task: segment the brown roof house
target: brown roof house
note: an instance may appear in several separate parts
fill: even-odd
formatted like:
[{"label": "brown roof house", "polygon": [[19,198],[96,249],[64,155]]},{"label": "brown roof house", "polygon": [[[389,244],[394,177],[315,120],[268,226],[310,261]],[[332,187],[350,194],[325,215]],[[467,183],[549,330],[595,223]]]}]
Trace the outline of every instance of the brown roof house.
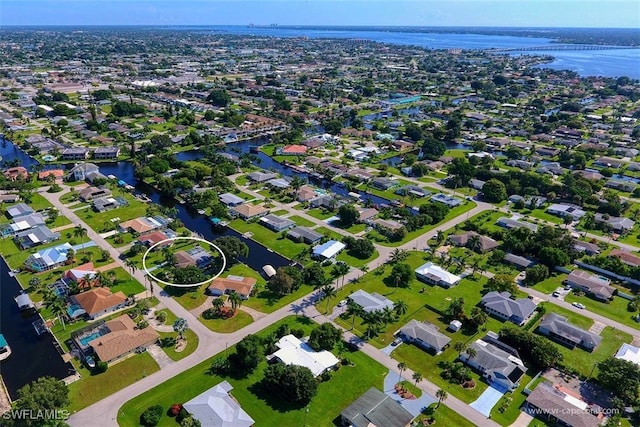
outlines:
[{"label": "brown roof house", "polygon": [[15,181],[20,178],[27,180],[29,176],[28,172],[26,168],[21,166],[17,166],[15,167],[9,168],[3,171],[3,174],[6,179],[10,181]]},{"label": "brown roof house", "polygon": [[[494,249],[499,246],[499,243],[489,237],[481,235],[473,231],[469,231],[462,234],[456,235],[451,235],[449,238],[450,241],[457,246],[463,246],[476,251],[483,253]],[[475,236],[477,236],[477,247],[471,247],[475,245]]]},{"label": "brown roof house", "polygon": [[567,390],[560,386],[555,386],[548,382],[542,382],[535,388],[527,398],[525,404],[527,409],[534,410],[537,416],[551,421],[550,425],[554,424],[578,427],[597,427],[603,423],[602,415],[598,413],[597,409],[579,397],[569,394]]},{"label": "brown roof house", "polygon": [[564,282],[573,288],[579,289],[591,295],[595,298],[602,301],[608,302],[613,296],[615,289],[614,287],[610,286],[610,280],[599,276],[593,275],[585,271],[576,269],[571,272]]},{"label": "brown roof house", "polygon": [[269,209],[268,209],[261,205],[254,205],[247,203],[232,208],[232,212],[234,213],[244,220],[248,220],[261,217],[269,213]]},{"label": "brown roof house", "polygon": [[104,323],[110,332],[95,339],[90,341],[90,345],[100,360],[108,363],[122,358],[138,349],[146,347],[154,343],[159,339],[159,335],[156,331],[149,327],[142,329],[137,329],[136,325],[130,317],[126,314]]},{"label": "brown roof house", "polygon": [[208,294],[215,296],[220,296],[224,294],[236,293],[243,299],[248,299],[256,283],[256,279],[251,277],[246,277],[230,275],[225,278],[218,277],[212,281],[208,288]]},{"label": "brown roof house", "polygon": [[92,320],[109,313],[125,307],[127,304],[127,298],[125,294],[120,291],[113,293],[107,288],[100,287],[72,296],[72,300],[82,308],[88,317]]},{"label": "brown roof house", "polygon": [[608,255],[612,257],[617,257],[625,264],[634,267],[640,266],[640,257],[630,252],[619,249],[613,249]]}]

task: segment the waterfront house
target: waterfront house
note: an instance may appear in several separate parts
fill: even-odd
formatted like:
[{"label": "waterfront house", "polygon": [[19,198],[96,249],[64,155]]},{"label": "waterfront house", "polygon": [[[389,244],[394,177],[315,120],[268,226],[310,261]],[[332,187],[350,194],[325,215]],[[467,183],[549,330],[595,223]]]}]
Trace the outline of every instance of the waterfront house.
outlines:
[{"label": "waterfront house", "polygon": [[244,203],[244,204],[231,208],[231,213],[238,216],[246,221],[253,219],[259,218],[268,214],[269,214],[270,210],[261,205],[253,205],[249,203]]},{"label": "waterfront house", "polygon": [[259,221],[264,226],[276,232],[281,232],[296,226],[295,222],[289,219],[280,217],[272,214],[268,214],[268,215],[261,217]]},{"label": "waterfront house", "polygon": [[120,154],[120,148],[116,146],[110,147],[100,147],[95,149],[93,155],[94,159],[117,159]]},{"label": "waterfront house", "polygon": [[610,286],[610,280],[600,276],[593,275],[585,271],[576,269],[571,272],[565,281],[565,283],[573,288],[580,290],[588,294],[601,301],[607,302],[612,298],[615,291],[614,287]]},{"label": "waterfront house", "polygon": [[46,180],[48,176],[53,176],[54,182],[59,183],[61,183],[63,179],[65,174],[64,170],[60,169],[52,169],[54,170],[49,170],[43,171],[38,173],[38,180],[42,181]]},{"label": "waterfront house", "polygon": [[126,205],[126,200],[120,197],[115,198],[113,197],[99,197],[92,200],[92,208],[97,212],[104,212],[108,210],[119,208],[121,206]]},{"label": "waterfront house", "polygon": [[244,199],[231,193],[224,193],[220,195],[219,196],[219,200],[224,204],[229,207],[235,207],[240,205],[244,203],[245,201]]},{"label": "waterfront house", "polygon": [[379,213],[377,209],[373,208],[357,208],[359,215],[358,221],[362,223],[368,224],[372,223],[372,221],[378,214]]},{"label": "waterfront house", "polygon": [[167,230],[167,232],[161,231],[158,230],[138,237],[137,242],[148,248],[153,246],[161,242],[163,243],[155,247],[154,250],[158,250],[172,245],[173,241],[165,241],[172,237],[176,237],[176,234],[171,230]]},{"label": "waterfront house", "polygon": [[481,304],[486,312],[502,320],[509,321],[520,326],[524,325],[530,318],[536,309],[536,305],[532,300],[528,298],[512,299],[510,292],[506,292],[491,291],[482,297]]},{"label": "waterfront house", "polygon": [[176,267],[181,268],[191,266],[195,266],[201,269],[207,267],[214,261],[214,257],[200,246],[197,246],[193,248],[185,251],[181,251],[174,253],[177,260]]},{"label": "waterfront house", "polygon": [[[493,340],[485,340],[484,338],[477,340],[470,345],[476,352],[475,357],[470,357],[468,353],[459,355],[460,360],[475,369],[491,384],[507,390],[511,390],[516,389],[519,385],[519,381],[527,370],[516,351],[503,344],[499,346],[495,344]],[[487,336],[498,336],[493,332],[488,332]]]},{"label": "waterfront house", "polygon": [[598,335],[577,327],[569,323],[567,318],[554,313],[548,313],[538,326],[538,332],[572,349],[576,347],[579,347],[591,352],[601,343],[602,338]]},{"label": "waterfront house", "polygon": [[312,253],[312,257],[323,261],[325,260],[332,259],[340,253],[340,252],[347,247],[344,243],[333,240],[331,240],[323,244],[314,247]]},{"label": "waterfront house", "polygon": [[308,147],[304,145],[287,145],[281,148],[277,149],[275,155],[292,156],[302,156],[306,155]]},{"label": "waterfront house", "polygon": [[260,183],[268,181],[272,179],[277,178],[276,174],[272,172],[261,171],[258,171],[247,174],[247,178],[251,181],[256,183]]},{"label": "waterfront house", "polygon": [[430,196],[431,192],[420,187],[415,185],[406,185],[395,189],[394,194],[405,196],[414,197],[420,198]]},{"label": "waterfront house", "polygon": [[74,147],[72,148],[67,148],[62,151],[62,160],[86,160],[89,155],[89,149],[82,147]]},{"label": "waterfront house", "polygon": [[49,248],[43,249],[29,256],[25,262],[25,268],[30,271],[39,272],[50,270],[67,263],[67,253],[72,247],[68,242],[61,245]]},{"label": "waterfront house", "polygon": [[67,285],[71,282],[77,283],[86,278],[88,280],[93,279],[97,273],[92,262],[89,262],[68,270],[63,273],[62,278],[63,282]]},{"label": "waterfront house", "polygon": [[381,191],[385,191],[390,189],[397,185],[397,182],[389,178],[383,177],[377,177],[372,180],[370,184],[372,187]]},{"label": "waterfront house", "polygon": [[19,203],[15,205],[5,209],[6,215],[9,219],[14,219],[22,217],[33,214],[35,211],[29,206],[23,203]]},{"label": "waterfront house", "polygon": [[136,324],[127,314],[122,315],[103,324],[109,332],[92,340],[88,343],[100,361],[110,363],[122,359],[130,354],[145,348],[157,342],[160,336],[153,328],[149,327],[139,329]]},{"label": "waterfront house", "polygon": [[124,293],[120,291],[113,293],[108,288],[98,287],[76,295],[71,296],[72,303],[76,304],[82,308],[89,319],[93,320],[104,315],[118,310],[124,308],[127,304],[127,297]]},{"label": "waterfront house", "polygon": [[36,246],[52,242],[58,240],[60,237],[60,233],[52,232],[46,225],[38,225],[33,228],[19,232],[14,235],[14,241],[18,247],[22,249],[22,250],[29,249]]},{"label": "waterfront house", "polygon": [[255,422],[242,408],[239,404],[229,393],[233,388],[227,381],[223,381],[193,398],[184,404],[183,407],[194,419],[199,421],[201,426],[214,427],[249,427],[254,426]]},{"label": "waterfront house", "polygon": [[93,182],[93,180],[100,178],[107,178],[99,170],[98,166],[92,163],[83,162],[78,164],[68,171],[67,175],[67,179],[71,180],[80,181],[84,181]]},{"label": "waterfront house", "polygon": [[278,362],[282,364],[299,366],[308,368],[312,373],[315,378],[334,367],[341,361],[330,352],[326,350],[316,351],[307,344],[294,336],[290,334],[280,338],[276,344],[278,350],[267,357],[270,363]]},{"label": "waterfront house", "polygon": [[298,189],[297,194],[297,200],[300,202],[306,202],[314,198],[318,195],[313,187],[305,185],[304,185]]},{"label": "waterfront house", "polygon": [[340,413],[341,425],[345,426],[362,427],[405,427],[409,426],[414,416],[397,401],[392,397],[373,387],[372,387]]},{"label": "waterfront house", "polygon": [[0,232],[2,236],[11,236],[17,233],[37,227],[46,223],[43,217],[40,213],[34,213],[30,215],[25,215],[17,218],[13,220],[11,224],[2,224]]},{"label": "waterfront house", "polygon": [[220,296],[224,294],[237,293],[242,299],[247,300],[251,294],[257,281],[255,278],[232,275],[229,275],[225,278],[217,277],[210,284],[207,289],[209,295],[216,296]]},{"label": "waterfront house", "polygon": [[306,227],[295,227],[288,231],[287,236],[291,239],[299,242],[301,241],[308,244],[312,244],[317,242],[321,240],[324,236],[320,233]]},{"label": "waterfront house", "polygon": [[120,223],[118,227],[121,232],[130,232],[139,234],[143,234],[151,232],[155,230],[160,230],[166,228],[169,223],[169,219],[159,216],[155,216],[153,217],[140,217]]},{"label": "waterfront house", "polygon": [[394,305],[393,301],[377,293],[370,293],[366,291],[362,290],[358,290],[347,297],[365,311],[365,312],[369,313],[377,311],[381,311],[387,308],[392,309]]},{"label": "waterfront house", "polygon": [[457,285],[462,279],[462,278],[445,270],[441,267],[431,262],[427,262],[415,270],[416,277],[421,281],[429,284],[438,285],[447,288]]},{"label": "waterfront house", "polygon": [[19,179],[26,181],[28,180],[29,176],[28,172],[26,168],[21,166],[17,166],[6,169],[2,172],[5,178],[10,181],[15,181]]},{"label": "waterfront house", "polygon": [[402,337],[405,341],[410,342],[436,355],[441,353],[446,348],[452,339],[439,332],[437,326],[428,322],[420,322],[416,320],[412,320],[401,328],[396,335]]}]

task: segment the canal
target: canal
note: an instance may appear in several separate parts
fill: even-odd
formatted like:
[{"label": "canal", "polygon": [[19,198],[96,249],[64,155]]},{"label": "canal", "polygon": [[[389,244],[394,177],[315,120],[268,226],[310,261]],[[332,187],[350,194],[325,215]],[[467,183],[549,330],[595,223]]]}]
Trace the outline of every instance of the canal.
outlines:
[{"label": "canal", "polygon": [[18,389],[34,380],[44,376],[51,376],[59,379],[63,379],[75,373],[75,369],[70,362],[64,362],[55,345],[55,340],[53,336],[46,333],[38,336],[32,323],[40,318],[37,314],[30,316],[23,316],[14,299],[20,292],[22,288],[14,277],[9,276],[9,269],[4,260],[0,258],[0,331],[4,336],[11,348],[12,352],[8,359],[0,362],[1,374],[12,401],[16,399]]}]

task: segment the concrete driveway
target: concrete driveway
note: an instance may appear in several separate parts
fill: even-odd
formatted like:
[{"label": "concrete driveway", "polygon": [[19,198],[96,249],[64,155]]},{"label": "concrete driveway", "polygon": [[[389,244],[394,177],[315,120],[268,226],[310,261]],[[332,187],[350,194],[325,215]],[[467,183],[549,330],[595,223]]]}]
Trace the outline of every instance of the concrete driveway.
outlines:
[{"label": "concrete driveway", "polygon": [[485,416],[489,417],[491,410],[503,396],[506,392],[506,389],[496,385],[491,385],[482,393],[478,399],[470,404],[471,407],[477,410]]}]

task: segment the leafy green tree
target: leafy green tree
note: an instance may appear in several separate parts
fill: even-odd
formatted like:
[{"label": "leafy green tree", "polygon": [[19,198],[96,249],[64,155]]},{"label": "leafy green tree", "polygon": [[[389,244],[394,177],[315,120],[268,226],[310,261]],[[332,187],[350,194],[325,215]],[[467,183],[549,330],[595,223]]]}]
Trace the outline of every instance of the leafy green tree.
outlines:
[{"label": "leafy green tree", "polygon": [[351,226],[356,223],[359,219],[359,214],[357,210],[354,205],[350,204],[343,204],[338,210],[338,215],[340,219],[340,223],[343,227],[347,228]]},{"label": "leafy green tree", "polygon": [[249,253],[249,249],[247,245],[239,239],[235,237],[231,236],[224,236],[215,239],[213,243],[220,248],[224,254],[227,262],[227,266],[237,263],[239,258],[246,258]]},{"label": "leafy green tree", "polygon": [[174,323],[173,326],[173,330],[177,333],[178,333],[180,339],[183,339],[183,335],[189,328],[187,320],[183,318],[177,318]]},{"label": "leafy green tree", "polygon": [[[22,387],[18,391],[18,397],[14,409],[17,411],[28,411],[33,414],[43,413],[42,412],[64,409],[69,403],[69,392],[67,386],[63,381],[50,377],[42,377]],[[33,419],[25,418],[15,422],[16,426],[24,427],[39,426],[43,425],[43,419],[34,416]],[[7,420],[7,425],[12,425],[11,420]]]},{"label": "leafy green tree", "polygon": [[526,271],[526,276],[524,280],[524,283],[529,286],[533,285],[542,281],[546,279],[549,275],[549,270],[547,266],[543,264],[537,264],[527,268]]},{"label": "leafy green tree", "polygon": [[286,270],[280,267],[276,270],[276,274],[272,277],[271,277],[267,283],[267,288],[271,291],[277,295],[281,296],[286,295],[292,292],[294,288],[294,279],[288,274]]},{"label": "leafy green tree", "polygon": [[316,351],[326,350],[331,351],[337,342],[342,338],[342,334],[341,330],[335,327],[330,323],[323,323],[312,330],[308,343]]},{"label": "leafy green tree", "polygon": [[599,383],[605,388],[613,393],[627,405],[635,405],[640,397],[639,393],[640,387],[640,367],[634,363],[626,360],[610,357],[598,364],[598,373],[597,378]]},{"label": "leafy green tree", "polygon": [[231,97],[226,90],[222,89],[213,89],[207,97],[207,101],[211,104],[218,107],[224,107],[228,106],[231,102]]},{"label": "leafy green tree", "polygon": [[465,302],[463,298],[454,298],[450,303],[448,307],[445,312],[448,317],[454,319],[459,319],[464,313],[464,306]]},{"label": "leafy green tree", "polygon": [[420,126],[414,123],[410,123],[406,125],[405,130],[405,135],[413,141],[416,142],[421,140],[423,136],[421,127]]},{"label": "leafy green tree", "polygon": [[489,279],[486,284],[486,288],[492,291],[505,292],[505,291],[511,293],[511,295],[516,295],[518,288],[512,277],[506,274],[497,274]]},{"label": "leafy green tree", "polygon": [[199,268],[195,266],[188,266],[181,268],[174,268],[172,271],[172,279],[174,283],[187,285],[200,283],[207,280],[207,275]]},{"label": "leafy green tree", "polygon": [[560,248],[552,247],[543,247],[538,253],[538,258],[542,264],[546,265],[549,269],[553,269],[557,266],[563,266],[569,264],[571,260],[567,252]]},{"label": "leafy green tree", "polygon": [[499,203],[507,199],[507,194],[506,187],[504,183],[497,179],[491,179],[485,183],[482,188],[482,194],[484,199],[489,202],[494,203]]},{"label": "leafy green tree", "polygon": [[140,422],[143,426],[152,427],[157,426],[163,413],[163,408],[159,405],[155,405],[150,407],[149,407],[142,413],[140,418]]},{"label": "leafy green tree", "polygon": [[389,282],[395,287],[401,287],[405,288],[410,286],[413,281],[415,277],[414,271],[409,264],[403,263],[395,263],[390,274],[388,277]]},{"label": "leafy green tree", "polygon": [[263,383],[269,388],[275,392],[285,397],[287,401],[302,406],[307,405],[317,393],[318,383],[309,368],[295,365],[287,365],[278,363],[270,365],[265,368]]},{"label": "leafy green tree", "polygon": [[249,334],[242,339],[236,346],[236,352],[232,357],[232,362],[244,370],[250,372],[254,370],[262,359],[264,355],[264,350],[261,339],[255,335]]},{"label": "leafy green tree", "polygon": [[303,279],[305,283],[312,286],[316,288],[326,285],[328,282],[325,272],[320,263],[314,262],[307,266],[303,271]]}]

